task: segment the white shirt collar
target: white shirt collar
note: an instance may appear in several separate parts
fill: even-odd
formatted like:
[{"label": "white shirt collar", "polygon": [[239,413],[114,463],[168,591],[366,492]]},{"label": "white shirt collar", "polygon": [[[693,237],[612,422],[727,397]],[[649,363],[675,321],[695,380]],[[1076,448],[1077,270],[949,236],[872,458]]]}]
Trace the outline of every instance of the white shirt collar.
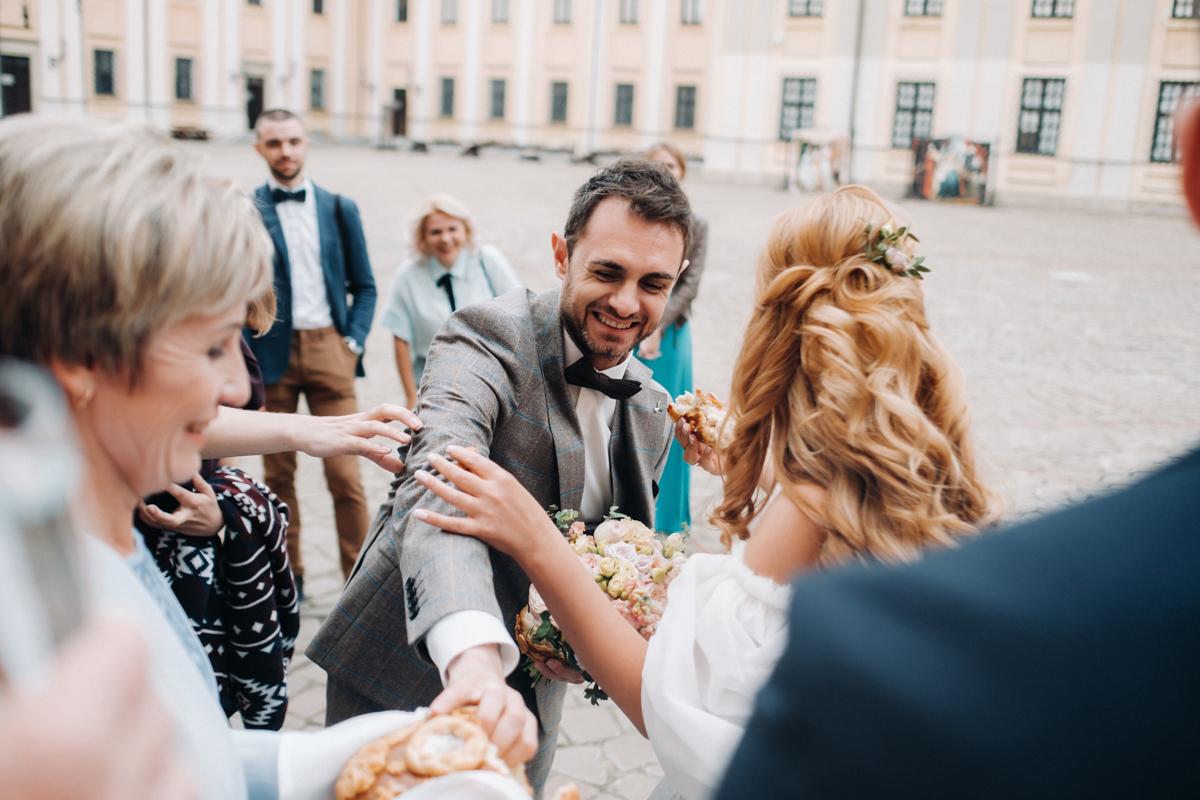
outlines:
[{"label": "white shirt collar", "polygon": [[[564,368],[570,366],[585,357],[564,325],[563,329],[564,345]],[[618,379],[624,378],[629,361],[632,356],[632,352],[619,364],[608,369],[598,371],[611,378]]]},{"label": "white shirt collar", "polygon": [[306,190],[306,198],[312,195],[313,191],[313,187],[310,180],[306,175],[301,184],[294,189],[285,186],[276,180],[274,176],[269,174],[268,177],[268,185],[270,189],[280,189],[291,192],[302,190]]}]

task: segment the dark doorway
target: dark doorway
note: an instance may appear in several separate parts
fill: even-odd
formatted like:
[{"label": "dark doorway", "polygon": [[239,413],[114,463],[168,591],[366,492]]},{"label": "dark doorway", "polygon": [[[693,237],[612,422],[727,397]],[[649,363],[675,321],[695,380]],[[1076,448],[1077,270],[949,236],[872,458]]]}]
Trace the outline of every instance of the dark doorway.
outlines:
[{"label": "dark doorway", "polygon": [[255,77],[246,77],[246,96],[248,123],[248,128],[253,129],[258,117],[264,109],[264,79]]},{"label": "dark doorway", "polygon": [[406,94],[406,89],[393,89],[392,118],[392,136],[406,136],[406,113],[407,109]]},{"label": "dark doorway", "polygon": [[30,65],[28,57],[5,55],[0,58],[0,116],[31,112]]}]

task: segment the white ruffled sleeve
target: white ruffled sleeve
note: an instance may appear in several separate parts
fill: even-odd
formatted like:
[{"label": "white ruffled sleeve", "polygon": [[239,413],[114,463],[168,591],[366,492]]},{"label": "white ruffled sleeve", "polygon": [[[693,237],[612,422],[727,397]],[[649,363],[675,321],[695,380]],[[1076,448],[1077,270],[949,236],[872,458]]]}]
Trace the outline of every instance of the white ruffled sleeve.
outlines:
[{"label": "white ruffled sleeve", "polygon": [[693,555],[669,588],[667,608],[655,636],[650,640],[642,675],[642,711],[648,737],[674,790],[686,800],[705,800],[716,790],[725,768],[741,738],[753,709],[757,692],[764,685],[786,645],[787,608],[791,590],[750,571],[741,560],[745,542],[738,542],[730,555]]}]

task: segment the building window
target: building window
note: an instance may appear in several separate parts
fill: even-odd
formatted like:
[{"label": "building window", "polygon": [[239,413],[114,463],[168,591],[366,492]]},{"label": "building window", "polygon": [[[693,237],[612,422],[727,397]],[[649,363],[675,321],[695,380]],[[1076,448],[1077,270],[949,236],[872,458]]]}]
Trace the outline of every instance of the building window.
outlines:
[{"label": "building window", "polygon": [[313,14],[323,15],[323,6],[324,0],[312,0],[312,10]]},{"label": "building window", "polygon": [[1036,18],[1047,18],[1051,17],[1066,18],[1072,18],[1075,4],[1075,0],[1034,0],[1032,8],[1032,16]]},{"label": "building window", "polygon": [[905,16],[927,16],[940,17],[942,14],[943,0],[905,0]]},{"label": "building window", "polygon": [[934,82],[900,82],[898,85],[896,109],[893,132],[893,147],[902,148],[911,148],[913,138],[927,138],[931,136],[935,86]]},{"label": "building window", "polygon": [[115,95],[114,69],[114,52],[110,50],[98,50],[94,51],[94,91],[96,95]]},{"label": "building window", "polygon": [[1065,80],[1028,78],[1024,80],[1016,152],[1052,156],[1056,154],[1058,134],[1060,125],[1065,85]]},{"label": "building window", "polygon": [[509,19],[509,0],[492,0],[492,23],[508,23]]},{"label": "building window", "polygon": [[1195,18],[1200,17],[1200,3],[1195,0],[1175,0],[1172,13],[1172,18]]},{"label": "building window", "polygon": [[695,125],[696,86],[677,86],[675,121],[675,129],[694,129]]},{"label": "building window", "polygon": [[192,71],[193,61],[189,58],[175,58],[175,98],[178,100],[193,100],[192,79]]},{"label": "building window", "polygon": [[554,22],[557,24],[569,24],[571,21],[571,0],[554,0]]},{"label": "building window", "polygon": [[682,16],[681,20],[683,25],[699,25],[702,21],[702,0],[682,0],[681,12]]},{"label": "building window", "polygon": [[453,117],[454,111],[454,78],[441,78],[440,116],[445,117]]},{"label": "building window", "polygon": [[442,24],[455,24],[457,20],[457,0],[441,0],[441,20]]},{"label": "building window", "polygon": [[325,71],[322,69],[311,69],[310,90],[310,107],[315,110],[320,110],[325,108],[325,91],[324,93]]},{"label": "building window", "polygon": [[565,123],[567,120],[568,96],[568,84],[565,82],[553,82],[551,88],[551,109],[550,122]]},{"label": "building window", "polygon": [[816,16],[821,16],[823,12],[823,0],[790,0],[789,5],[789,16],[793,17]]},{"label": "building window", "polygon": [[408,0],[397,0],[396,7],[396,22],[408,22]]},{"label": "building window", "polygon": [[814,122],[816,83],[816,79],[785,78],[783,86],[781,119],[779,137],[782,141],[790,141],[795,129],[813,127]]},{"label": "building window", "polygon": [[505,118],[505,105],[506,83],[505,79],[493,79],[491,82],[491,95],[490,116],[492,119],[501,120]]},{"label": "building window", "polygon": [[638,21],[638,0],[620,0],[620,23],[625,24],[636,24]]},{"label": "building window", "polygon": [[1166,163],[1178,160],[1179,154],[1174,138],[1174,115],[1181,100],[1186,97],[1200,97],[1200,83],[1171,81],[1161,83],[1160,88],[1154,136],[1150,158],[1152,162]]},{"label": "building window", "polygon": [[616,104],[615,109],[614,124],[620,126],[625,126],[632,125],[634,85],[630,84],[617,84],[616,89]]},{"label": "building window", "polygon": [[252,5],[261,6],[261,0],[247,0],[249,5]]}]

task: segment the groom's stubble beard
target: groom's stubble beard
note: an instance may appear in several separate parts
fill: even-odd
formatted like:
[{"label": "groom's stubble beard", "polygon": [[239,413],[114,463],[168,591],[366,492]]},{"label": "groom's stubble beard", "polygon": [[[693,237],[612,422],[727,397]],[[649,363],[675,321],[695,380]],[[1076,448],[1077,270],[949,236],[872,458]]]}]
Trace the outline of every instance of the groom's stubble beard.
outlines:
[{"label": "groom's stubble beard", "polygon": [[580,308],[575,296],[574,273],[568,262],[567,273],[563,283],[560,302],[563,324],[585,357],[611,358],[621,360],[637,349],[638,345],[658,328],[658,320],[651,324],[647,321],[633,345],[628,348],[621,348],[599,342],[588,332],[587,315],[592,309],[616,318],[621,317],[604,303],[593,303],[594,309],[590,307]]}]

